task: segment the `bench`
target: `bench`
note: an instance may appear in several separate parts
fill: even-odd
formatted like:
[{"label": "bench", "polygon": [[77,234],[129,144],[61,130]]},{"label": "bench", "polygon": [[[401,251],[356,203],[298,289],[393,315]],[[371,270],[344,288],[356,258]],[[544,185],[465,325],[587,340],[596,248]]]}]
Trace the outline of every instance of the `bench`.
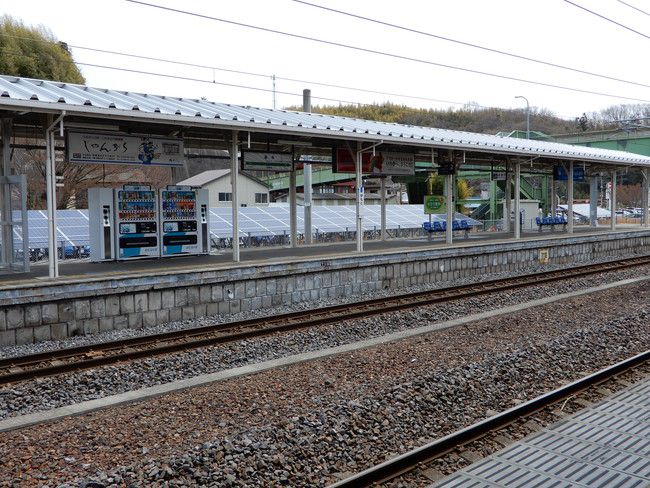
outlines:
[{"label": "bench", "polygon": [[568,221],[565,217],[560,217],[556,216],[554,217],[536,217],[536,223],[538,227],[539,232],[541,232],[544,226],[550,226],[552,231],[556,225],[562,225],[565,231]]},{"label": "bench", "polygon": [[[447,228],[447,221],[434,221],[432,222],[424,222],[422,226],[423,229],[430,234],[435,233],[439,233],[446,232]],[[469,238],[469,232],[470,228],[469,224],[467,220],[462,219],[460,220],[452,220],[452,231],[464,231],[465,238]]]}]

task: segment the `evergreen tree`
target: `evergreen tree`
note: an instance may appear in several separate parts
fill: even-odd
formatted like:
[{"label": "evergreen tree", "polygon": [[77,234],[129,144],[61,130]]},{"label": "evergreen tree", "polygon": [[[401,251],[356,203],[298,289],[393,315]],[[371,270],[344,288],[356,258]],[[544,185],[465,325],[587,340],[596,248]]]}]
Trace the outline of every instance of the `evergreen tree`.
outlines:
[{"label": "evergreen tree", "polygon": [[0,74],[73,83],[84,84],[85,80],[64,43],[57,42],[51,31],[43,26],[33,27],[26,26],[21,22],[6,15],[0,18]]}]

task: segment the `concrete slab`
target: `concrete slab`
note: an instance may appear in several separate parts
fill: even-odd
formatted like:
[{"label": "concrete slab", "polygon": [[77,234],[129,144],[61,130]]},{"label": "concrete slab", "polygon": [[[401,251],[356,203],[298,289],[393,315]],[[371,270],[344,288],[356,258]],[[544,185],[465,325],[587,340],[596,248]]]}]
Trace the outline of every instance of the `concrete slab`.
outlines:
[{"label": "concrete slab", "polygon": [[511,313],[601,291],[650,280],[650,276],[623,280],[594,287],[544,298],[443,322],[397,332],[374,338],[316,351],[312,351],[230,369],[155,386],[127,392],[41,412],[10,418],[0,421],[0,432],[18,429],[40,423],[53,421],[70,415],[82,415],[97,410],[145,400],[166,394],[215,382],[228,380],[294,364],[321,359],[358,350],[377,346],[391,342],[402,340],[469,323]]}]

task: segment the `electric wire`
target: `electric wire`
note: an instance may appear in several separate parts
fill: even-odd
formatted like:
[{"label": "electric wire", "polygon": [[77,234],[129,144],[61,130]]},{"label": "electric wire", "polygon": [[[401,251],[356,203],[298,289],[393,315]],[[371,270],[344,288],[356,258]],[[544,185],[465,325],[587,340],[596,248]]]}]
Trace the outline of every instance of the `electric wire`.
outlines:
[{"label": "electric wire", "polygon": [[620,3],[639,12],[644,14],[648,16],[650,16],[650,13],[626,2],[622,0],[616,0]]},{"label": "electric wire", "polygon": [[650,100],[618,95],[609,93],[566,86],[526,79],[446,64],[409,56],[372,49],[308,36],[254,25],[174,8],[150,3],[139,0],[123,0],[131,3],[176,13],[251,29],[279,35],[353,50],[422,64],[434,66],[475,74],[540,86],[574,92],[648,103]]},{"label": "electric wire", "polygon": [[642,83],[623,79],[576,68],[547,61],[537,59],[485,46],[443,36],[420,30],[365,16],[344,11],[303,0],[292,0],[293,2],[358,19],[369,22],[405,31],[461,45],[514,58],[586,75],[623,83],[650,88],[650,84]]},{"label": "electric wire", "polygon": [[570,0],[563,0],[567,3],[585,11],[602,19],[641,36],[647,39],[650,39],[650,36],[636,30],[618,22],[610,18],[598,13],[591,10],[585,7],[575,3]]},{"label": "electric wire", "polygon": [[[135,54],[86,46],[64,43],[69,48],[138,59],[173,64],[184,66],[225,72],[263,78],[270,78],[274,75],[233,69],[201,64],[144,55]],[[349,86],[280,76],[275,76],[276,80],[320,86],[367,93],[391,96],[410,99],[464,106],[468,102],[463,102],[413,95]],[[29,40],[36,40],[31,38],[0,33],[0,36]],[[496,108],[477,104],[472,105],[479,108]],[[57,42],[55,41],[40,41],[43,42]]]}]

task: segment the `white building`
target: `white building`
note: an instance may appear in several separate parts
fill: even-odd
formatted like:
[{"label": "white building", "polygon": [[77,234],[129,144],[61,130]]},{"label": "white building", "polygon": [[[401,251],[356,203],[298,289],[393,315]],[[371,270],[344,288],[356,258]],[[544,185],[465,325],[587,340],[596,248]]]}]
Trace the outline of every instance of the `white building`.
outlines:
[{"label": "white building", "polygon": [[[178,182],[177,185],[188,185],[209,190],[209,203],[210,207],[218,207],[231,206],[232,198],[232,191],[230,173],[230,169],[221,169],[217,170],[209,170],[184,180]],[[266,206],[269,202],[269,186],[256,178],[245,174],[239,173],[238,182],[238,198],[240,206]]]}]

